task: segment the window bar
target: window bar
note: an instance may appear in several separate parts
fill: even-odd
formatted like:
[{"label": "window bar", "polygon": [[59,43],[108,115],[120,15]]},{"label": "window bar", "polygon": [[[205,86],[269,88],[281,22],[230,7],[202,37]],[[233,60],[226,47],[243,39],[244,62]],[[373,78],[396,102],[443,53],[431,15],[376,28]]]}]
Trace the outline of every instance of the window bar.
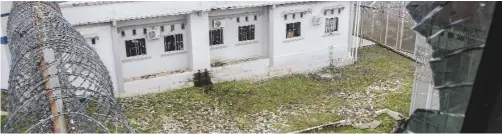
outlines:
[{"label": "window bar", "polygon": [[220,30],[220,41],[221,39],[220,44],[224,44],[224,42],[223,38],[224,40],[223,35],[223,30],[222,29],[218,29]]},{"label": "window bar", "polygon": [[338,31],[338,17],[335,17],[335,31]]},{"label": "window bar", "polygon": [[184,50],[184,43],[183,38],[183,34],[180,34],[180,46],[181,44],[180,48],[181,46],[180,50]]},{"label": "window bar", "polygon": [[209,32],[209,42],[210,40],[209,44],[210,46],[213,45],[212,31],[211,29]]},{"label": "window bar", "polygon": [[326,33],[330,32],[328,31],[329,23],[329,19],[327,18],[325,18],[325,33]]}]

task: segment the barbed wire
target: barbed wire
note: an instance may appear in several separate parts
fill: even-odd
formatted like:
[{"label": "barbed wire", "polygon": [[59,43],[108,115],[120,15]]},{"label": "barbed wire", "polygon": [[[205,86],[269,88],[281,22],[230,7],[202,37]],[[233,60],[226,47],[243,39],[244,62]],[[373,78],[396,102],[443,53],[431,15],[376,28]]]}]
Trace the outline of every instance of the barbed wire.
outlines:
[{"label": "barbed wire", "polygon": [[9,81],[8,109],[9,113],[4,132],[43,133],[63,132],[74,133],[125,132],[133,132],[124,116],[121,108],[115,101],[111,79],[109,73],[95,51],[85,41],[84,37],[77,32],[62,16],[61,11],[56,2],[18,2],[14,1],[11,10],[7,26],[8,35],[11,40],[9,46],[12,59]]}]

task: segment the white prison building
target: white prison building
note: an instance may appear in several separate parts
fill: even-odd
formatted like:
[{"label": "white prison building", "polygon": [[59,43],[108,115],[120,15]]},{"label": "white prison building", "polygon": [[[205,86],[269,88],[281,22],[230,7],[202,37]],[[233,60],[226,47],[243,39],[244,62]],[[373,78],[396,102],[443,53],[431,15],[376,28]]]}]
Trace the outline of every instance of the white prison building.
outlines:
[{"label": "white prison building", "polygon": [[[168,90],[191,86],[192,75],[199,70],[207,69],[212,73],[214,82],[245,79],[258,79],[291,73],[319,69],[331,65],[341,66],[353,63],[350,56],[352,37],[349,32],[351,28],[352,18],[354,11],[349,1],[321,2],[251,1],[160,1],[156,2],[63,2],[59,4],[65,18],[85,37],[89,44],[93,46],[110,73],[115,91],[117,96],[128,96]],[[9,56],[7,41],[2,42],[2,88],[7,89]],[[6,36],[5,30],[9,9],[4,8],[8,2],[2,2],[2,37]],[[226,63],[221,66],[211,66],[222,63]]]}]

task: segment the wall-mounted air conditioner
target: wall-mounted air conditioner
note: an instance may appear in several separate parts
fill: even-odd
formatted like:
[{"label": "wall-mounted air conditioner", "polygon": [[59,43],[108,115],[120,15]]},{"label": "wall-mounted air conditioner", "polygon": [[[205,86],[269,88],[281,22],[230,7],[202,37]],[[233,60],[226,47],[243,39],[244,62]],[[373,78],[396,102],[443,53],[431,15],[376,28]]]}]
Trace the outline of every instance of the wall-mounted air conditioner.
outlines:
[{"label": "wall-mounted air conditioner", "polygon": [[155,40],[160,38],[160,32],[161,31],[157,30],[153,29],[155,30],[151,30],[147,32],[147,38],[150,40]]},{"label": "wall-mounted air conditioner", "polygon": [[321,21],[322,17],[316,16],[314,16],[313,19],[313,24],[314,26],[322,24],[321,23]]},{"label": "wall-mounted air conditioner", "polygon": [[223,20],[214,20],[213,23],[213,28],[223,28],[225,25],[225,21]]}]

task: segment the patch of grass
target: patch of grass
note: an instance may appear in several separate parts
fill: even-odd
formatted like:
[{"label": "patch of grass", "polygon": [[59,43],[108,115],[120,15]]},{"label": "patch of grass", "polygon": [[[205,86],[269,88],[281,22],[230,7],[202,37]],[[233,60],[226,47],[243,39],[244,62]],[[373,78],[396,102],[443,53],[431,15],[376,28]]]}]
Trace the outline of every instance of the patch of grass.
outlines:
[{"label": "patch of grass", "polygon": [[[275,112],[280,108],[285,111],[289,110],[290,114],[282,116],[284,123],[277,123],[272,126],[283,132],[291,132],[331,122],[335,122],[341,119],[336,112],[342,105],[351,105],[344,100],[335,96],[339,92],[365,92],[369,86],[382,81],[400,79],[404,85],[397,92],[381,92],[387,95],[377,100],[379,108],[387,108],[407,115],[411,98],[411,85],[413,78],[413,62],[399,55],[377,46],[362,48],[359,53],[359,60],[354,64],[339,68],[327,68],[322,72],[331,73],[337,76],[330,80],[323,80],[317,79],[312,75],[291,75],[276,78],[260,83],[245,81],[234,81],[215,83],[213,89],[209,94],[203,94],[199,88],[189,88],[159,93],[119,99],[119,103],[123,105],[126,115],[136,132],[163,132],[164,117],[171,116],[176,116],[177,120],[184,123],[184,129],[188,132],[200,132],[197,127],[189,127],[203,123],[210,125],[219,124],[211,116],[232,122],[236,122],[241,132],[253,132],[249,130],[254,126],[256,117],[250,116],[260,112]],[[328,132],[378,132],[389,133],[393,128],[392,123],[394,123],[392,118],[382,115],[379,119],[385,123],[374,130],[356,130],[349,127],[342,127]],[[222,115],[208,115],[203,113],[201,109],[220,109]],[[298,107],[306,107],[302,110],[298,110]]]},{"label": "patch of grass", "polygon": [[394,129],[396,124],[394,119],[391,117],[385,114],[382,115],[380,115],[377,119],[382,122],[381,123],[380,126],[374,129],[357,129],[351,126],[331,127],[326,128],[321,130],[315,130],[311,133],[388,133]]},{"label": "patch of grass", "polygon": [[1,121],[0,126],[2,130],[2,133],[4,129],[7,121],[8,117],[7,115],[2,115],[1,117],[0,115]]},{"label": "patch of grass", "polygon": [[226,63],[222,61],[213,61],[215,62],[211,63],[211,67],[218,67],[226,65],[228,63]]},{"label": "patch of grass", "polygon": [[288,123],[290,126],[289,128],[285,128],[285,129],[281,131],[288,132],[297,131],[300,129],[298,128],[304,129],[309,128],[315,126],[321,125],[337,121],[341,119],[338,115],[330,113],[314,113],[312,114],[307,114],[300,116],[293,116],[288,118]]}]

